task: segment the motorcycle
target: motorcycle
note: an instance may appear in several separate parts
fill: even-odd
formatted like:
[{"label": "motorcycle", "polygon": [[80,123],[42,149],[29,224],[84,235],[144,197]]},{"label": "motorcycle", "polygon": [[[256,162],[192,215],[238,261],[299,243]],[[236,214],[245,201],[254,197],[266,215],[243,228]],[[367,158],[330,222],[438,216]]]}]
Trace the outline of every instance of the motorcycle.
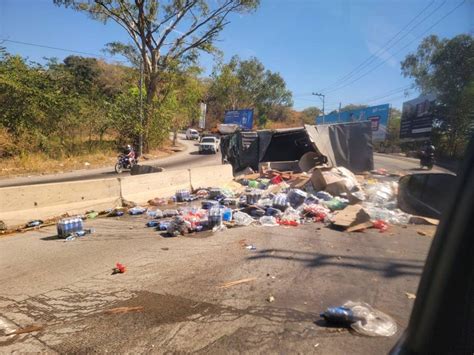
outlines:
[{"label": "motorcycle", "polygon": [[117,158],[118,159],[116,164],[115,165],[115,172],[118,174],[122,173],[124,169],[129,170],[138,163],[138,159],[134,158],[130,159],[124,154],[120,154]]},{"label": "motorcycle", "polygon": [[424,151],[421,152],[420,161],[420,167],[422,170],[425,166],[430,170],[433,168],[434,164],[434,154],[429,154]]}]

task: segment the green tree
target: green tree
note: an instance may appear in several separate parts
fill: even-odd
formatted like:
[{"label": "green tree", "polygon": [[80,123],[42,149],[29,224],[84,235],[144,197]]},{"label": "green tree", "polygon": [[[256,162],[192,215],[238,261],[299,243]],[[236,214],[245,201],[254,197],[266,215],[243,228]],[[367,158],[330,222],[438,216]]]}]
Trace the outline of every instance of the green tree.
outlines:
[{"label": "green tree", "polygon": [[399,144],[400,125],[401,121],[401,111],[398,109],[394,108],[390,108],[390,114],[387,131],[387,136],[386,140],[388,145],[394,146],[398,146]]},{"label": "green tree", "polygon": [[145,142],[148,148],[149,131],[153,119],[156,115],[152,112],[156,107],[154,102],[162,83],[163,76],[169,69],[183,63],[194,63],[197,59],[199,52],[216,53],[216,49],[213,44],[222,30],[229,22],[228,14],[255,10],[259,4],[259,0],[225,0],[221,1],[207,0],[92,0],[53,0],[55,4],[71,7],[79,11],[87,12],[92,18],[103,21],[113,20],[125,30],[131,39],[132,44],[116,43],[111,44],[110,49],[127,56],[135,64],[142,63],[145,75],[146,99],[145,121],[143,129]]},{"label": "green tree", "polygon": [[411,77],[415,79],[415,84],[423,94],[436,94],[437,102],[434,109],[434,113],[438,120],[439,126],[433,134],[440,137],[441,142],[445,141],[447,145],[447,153],[452,156],[458,155],[460,148],[465,146],[474,126],[473,104],[474,100],[474,40],[472,36],[467,34],[462,34],[449,39],[440,39],[434,35],[425,38],[419,46],[416,52],[408,55],[401,64],[402,72],[405,77]]},{"label": "green tree", "polygon": [[214,118],[218,122],[222,120],[225,110],[244,108],[253,108],[260,126],[264,126],[268,120],[276,121],[285,119],[288,115],[288,111],[284,109],[292,106],[292,94],[286,87],[286,83],[279,73],[275,73],[265,69],[264,65],[255,57],[245,60],[241,60],[238,56],[234,56],[228,63],[218,65],[214,69],[212,76],[213,80],[208,91],[208,96],[207,100],[210,113]]},{"label": "green tree", "polygon": [[321,109],[317,107],[309,107],[300,112],[300,117],[302,124],[305,124],[314,125],[316,117],[320,116],[322,113]]}]

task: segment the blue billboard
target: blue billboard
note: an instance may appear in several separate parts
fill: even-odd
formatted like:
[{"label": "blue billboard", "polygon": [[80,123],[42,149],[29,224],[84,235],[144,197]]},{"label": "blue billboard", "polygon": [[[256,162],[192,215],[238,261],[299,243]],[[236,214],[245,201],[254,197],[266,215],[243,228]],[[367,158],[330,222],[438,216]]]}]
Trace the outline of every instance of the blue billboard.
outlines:
[{"label": "blue billboard", "polygon": [[243,129],[251,130],[253,126],[253,109],[243,109],[239,110],[228,110],[225,112],[224,123],[227,124],[236,124]]},{"label": "blue billboard", "polygon": [[[373,141],[384,141],[386,138],[390,109],[389,104],[383,104],[381,105],[373,106],[365,108],[333,113],[324,116],[324,124],[345,123],[371,120],[372,124],[372,137]],[[316,124],[323,124],[323,116],[318,116],[316,119]]]}]

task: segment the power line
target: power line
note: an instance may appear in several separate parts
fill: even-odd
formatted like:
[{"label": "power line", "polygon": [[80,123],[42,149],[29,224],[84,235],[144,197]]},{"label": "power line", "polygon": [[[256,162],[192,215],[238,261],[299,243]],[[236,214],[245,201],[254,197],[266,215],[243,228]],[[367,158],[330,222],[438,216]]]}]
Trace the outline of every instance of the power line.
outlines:
[{"label": "power line", "polygon": [[342,77],[332,84],[321,90],[323,91],[332,90],[344,81],[349,79],[364,69],[370,66],[377,58],[377,56],[388,50],[392,48],[402,40],[408,36],[413,30],[419,26],[429,18],[441,8],[447,2],[445,0],[431,12],[408,30],[404,35],[391,44],[390,43],[394,40],[423,13],[435,2],[433,1],[424,8],[418,13],[394,36],[381,48],[375,53],[370,56],[350,72]]},{"label": "power line", "polygon": [[[443,20],[450,15],[462,5],[466,0],[464,0],[442,17],[428,28],[420,35],[416,37],[406,45],[393,54],[393,57],[408,47],[414,42],[423,36]],[[344,84],[344,85],[328,91],[325,93],[329,93],[337,91],[350,85],[356,82],[362,78],[366,76],[378,68],[382,65],[387,62],[387,60],[383,60],[383,61],[362,75],[353,80],[348,83]]]},{"label": "power line", "polygon": [[115,60],[117,62],[124,63],[128,63],[124,61],[117,60],[113,57],[109,56],[101,55],[94,53],[80,51],[69,49],[39,44],[19,41],[7,39],[0,39],[0,41],[4,42],[8,42],[18,44],[32,46],[42,48],[50,49],[67,52],[86,55],[94,57],[102,58],[106,58]]}]

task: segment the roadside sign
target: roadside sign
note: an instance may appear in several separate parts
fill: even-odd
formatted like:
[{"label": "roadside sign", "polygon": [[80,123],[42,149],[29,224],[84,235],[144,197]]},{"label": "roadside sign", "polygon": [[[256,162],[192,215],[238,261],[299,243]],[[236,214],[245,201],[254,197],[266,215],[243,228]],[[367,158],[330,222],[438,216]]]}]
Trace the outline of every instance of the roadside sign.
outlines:
[{"label": "roadside sign", "polygon": [[[365,108],[333,113],[324,116],[324,124],[345,123],[363,121],[371,121],[372,127],[372,137],[373,141],[384,141],[386,138],[389,116],[390,108],[390,104],[383,104],[381,105],[373,106]],[[316,124],[323,124],[322,116],[318,116],[316,119]]]},{"label": "roadside sign", "polygon": [[224,118],[224,123],[229,124],[235,124],[239,125],[243,129],[251,130],[253,126],[253,109],[241,109],[239,110],[226,110]]},{"label": "roadside sign", "polygon": [[430,138],[434,120],[433,109],[435,102],[435,95],[425,95],[403,103],[402,113],[400,127],[400,139],[413,140]]}]

